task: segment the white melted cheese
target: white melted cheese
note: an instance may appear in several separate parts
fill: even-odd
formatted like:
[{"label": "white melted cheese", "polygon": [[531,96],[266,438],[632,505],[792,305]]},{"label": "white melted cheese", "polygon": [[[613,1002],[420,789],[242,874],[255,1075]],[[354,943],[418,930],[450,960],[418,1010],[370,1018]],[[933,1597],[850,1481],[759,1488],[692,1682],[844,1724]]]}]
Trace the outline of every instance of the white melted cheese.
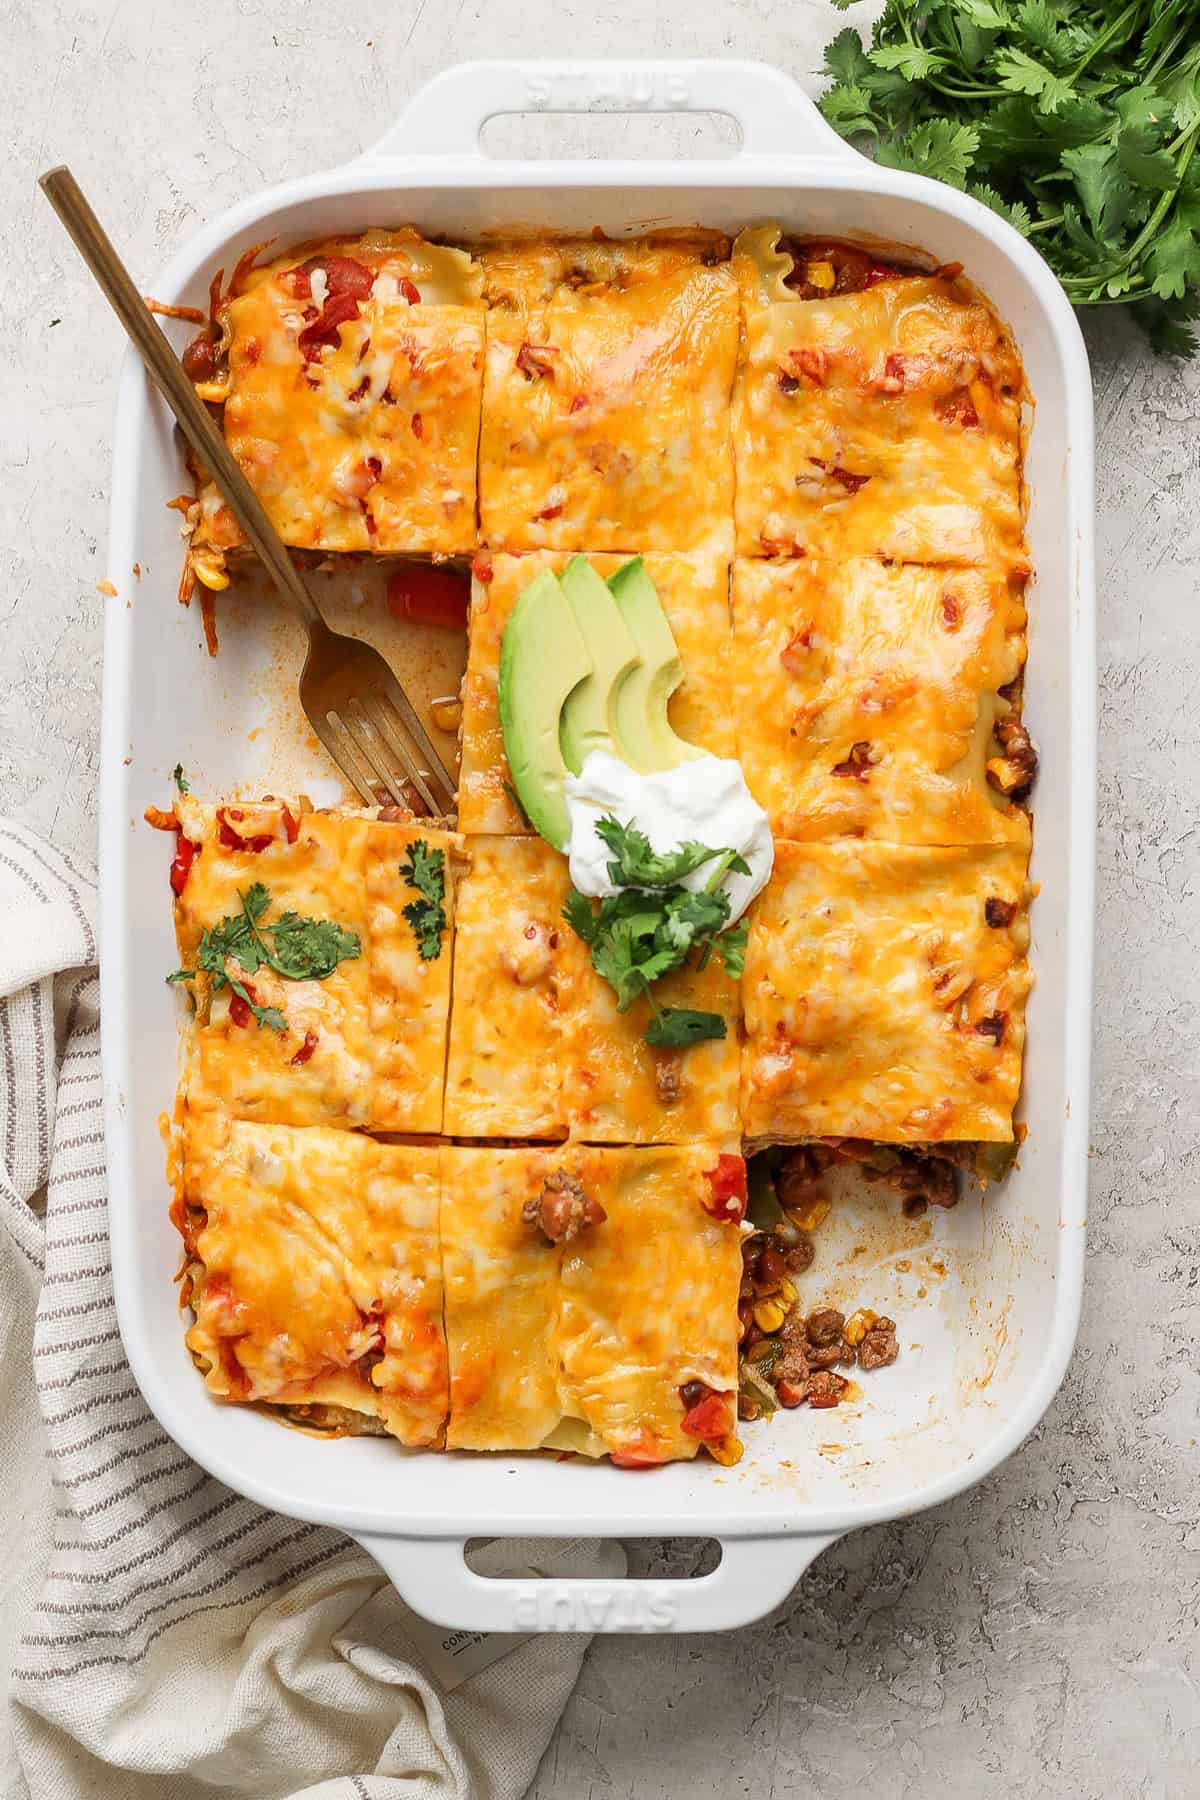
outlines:
[{"label": "white melted cheese", "polygon": [[328,293],[327,275],[324,267],[319,267],[312,270],[310,274],[310,288],[312,301],[319,310],[323,309]]},{"label": "white melted cheese", "polygon": [[[774,860],[774,846],[767,815],[750,794],[739,762],[705,753],[666,771],[639,773],[608,752],[598,749],[587,756],[579,776],[567,775],[565,789],[570,828],[567,850],[572,881],[582,894],[603,899],[620,891],[610,879],[607,866],[614,855],[595,830],[597,819],[609,814],[641,831],[658,854],[672,851],[687,841],[698,841],[717,850],[734,849],[749,863],[749,875],[727,871],[718,884],[730,897],[730,924],[737,920],[770,878]],[[681,885],[695,892],[704,889],[712,878],[714,864],[708,862],[684,878]]]}]

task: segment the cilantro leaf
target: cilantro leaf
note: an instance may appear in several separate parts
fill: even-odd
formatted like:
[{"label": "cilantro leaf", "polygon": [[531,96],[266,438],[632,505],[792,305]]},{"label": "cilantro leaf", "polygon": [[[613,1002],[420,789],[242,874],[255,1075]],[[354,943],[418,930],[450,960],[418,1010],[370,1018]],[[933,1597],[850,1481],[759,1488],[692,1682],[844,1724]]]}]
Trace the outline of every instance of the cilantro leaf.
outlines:
[{"label": "cilantro leaf", "polygon": [[1027,232],[1032,221],[1027,208],[1020,202],[1010,204],[993,188],[985,184],[974,184],[968,189],[972,196],[980,201],[1023,233]]},{"label": "cilantro leaf", "polygon": [[1140,301],[1133,307],[1134,315],[1158,354],[1169,357],[1188,357],[1200,350],[1200,333],[1189,328],[1200,319],[1200,288],[1191,288],[1181,302],[1167,303],[1156,298]]},{"label": "cilantro leaf", "polygon": [[822,101],[821,109],[825,117],[841,135],[850,138],[865,134],[878,135],[878,126],[872,116],[872,99],[867,90],[852,84],[832,88]]},{"label": "cilantro leaf", "polygon": [[877,160],[886,165],[932,176],[958,188],[963,188],[979,142],[979,134],[975,127],[943,120],[933,120],[919,126],[902,139],[883,145],[877,153]]},{"label": "cilantro leaf", "polygon": [[910,42],[875,47],[870,53],[869,59],[877,68],[901,72],[908,80],[919,80],[946,66],[946,60],[924,46]]},{"label": "cilantro leaf", "polygon": [[441,954],[442,940],[447,924],[445,909],[445,851],[432,849],[424,839],[415,839],[411,845],[408,860],[400,864],[399,873],[421,897],[405,906],[402,910],[417,939],[419,956],[423,961],[436,960]]},{"label": "cilantro leaf", "polygon": [[1194,215],[1182,209],[1157,237],[1148,254],[1148,268],[1151,275],[1153,292],[1164,300],[1182,300],[1188,292],[1189,282],[1200,291],[1200,207]]},{"label": "cilantro leaf", "polygon": [[605,815],[597,820],[595,828],[597,834],[614,855],[614,861],[608,864],[608,876],[614,884],[622,887],[663,888],[673,886],[705,864],[725,853],[691,840],[666,853],[654,852],[646,836],[631,825],[621,825],[613,815]]},{"label": "cilantro leaf", "polygon": [[1071,173],[1086,215],[1097,238],[1106,243],[1114,241],[1130,219],[1134,202],[1134,195],[1120,168],[1114,147],[1101,144],[1090,144],[1063,152],[1062,164]]},{"label": "cilantro leaf", "polygon": [[871,67],[858,34],[852,27],[846,27],[826,47],[824,63],[824,69],[834,82],[848,86],[860,85],[865,88],[870,79]]},{"label": "cilantro leaf", "polygon": [[359,937],[331,920],[306,918],[287,910],[272,926],[274,953],[270,961],[277,971],[290,979],[326,979],[341,961],[357,958],[361,949]]},{"label": "cilantro leaf", "polygon": [[173,780],[178,793],[186,796],[190,791],[190,785],[184,774],[182,763],[177,763],[173,771]]},{"label": "cilantro leaf", "polygon": [[194,969],[178,969],[166,978],[171,982],[191,980],[202,972],[210,977],[211,992],[218,993],[227,987],[244,1002],[259,1026],[283,1033],[287,1019],[278,1007],[261,1005],[246,983],[261,967],[268,967],[287,980],[325,980],[342,961],[356,959],[361,953],[360,937],[331,920],[309,918],[287,909],[272,925],[265,920],[270,907],[270,892],[263,882],[256,882],[238,896],[241,910],[202,930]]},{"label": "cilantro leaf", "polygon": [[732,978],[740,979],[743,974],[749,933],[749,917],[743,917],[739,923],[721,934],[716,940],[725,970]]},{"label": "cilantro leaf", "polygon": [[652,1019],[645,1032],[645,1041],[653,1046],[680,1048],[699,1041],[725,1038],[727,1034],[727,1022],[721,1014],[685,1008],[664,1008]]},{"label": "cilantro leaf", "polygon": [[1071,85],[1040,62],[1018,48],[1013,48],[995,59],[995,73],[1000,85],[1010,91],[1036,97],[1041,111],[1053,112],[1071,97]]},{"label": "cilantro leaf", "polygon": [[598,928],[591,901],[572,886],[562,916],[580,939],[589,946],[593,943]]}]

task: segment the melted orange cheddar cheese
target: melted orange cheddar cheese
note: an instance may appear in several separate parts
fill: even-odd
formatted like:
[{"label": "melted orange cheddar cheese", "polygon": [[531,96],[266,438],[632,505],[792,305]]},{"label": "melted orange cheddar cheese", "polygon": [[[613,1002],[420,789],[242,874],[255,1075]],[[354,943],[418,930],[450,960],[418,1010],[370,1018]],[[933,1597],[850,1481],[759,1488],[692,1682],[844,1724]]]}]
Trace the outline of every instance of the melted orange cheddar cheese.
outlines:
[{"label": "melted orange cheddar cheese", "polygon": [[1012,710],[998,690],[1019,676],[1025,656],[1023,582],[992,570],[889,565],[864,557],[838,561],[805,558],[791,561],[737,560],[734,572],[733,690],[739,753],[749,786],[780,837],[797,840],[863,836],[898,844],[1029,843],[1029,815],[997,792],[986,780],[995,718]]},{"label": "melted orange cheddar cheese", "polygon": [[684,968],[664,978],[655,986],[656,1004],[721,1013],[728,1022],[725,1039],[703,1041],[682,1052],[652,1048],[643,1037],[652,1013],[644,998],[621,1015],[612,988],[595,972],[587,949],[562,917],[570,885],[566,859],[538,838],[470,838],[465,851],[469,867],[458,884],[452,1007],[444,1119],[446,1134],[466,1138],[571,1138],[592,1143],[681,1143],[703,1138],[738,1138],[738,988],[714,956],[706,969]]},{"label": "melted orange cheddar cheese", "polygon": [[[706,1170],[715,1169],[718,1151],[708,1144],[683,1149],[448,1149],[444,1151],[441,1226],[451,1393],[447,1446],[492,1451],[549,1447],[646,1463],[691,1458],[701,1441],[685,1431],[681,1387],[693,1380],[728,1398],[730,1431],[735,1414],[740,1233],[705,1212]],[[561,1172],[573,1176],[606,1216],[567,1241],[552,1244],[522,1210],[537,1203],[547,1178]]]},{"label": "melted orange cheddar cheese", "polygon": [[728,263],[708,263],[704,251],[595,245],[588,242],[484,252],[489,307],[479,472],[480,521],[483,539],[495,549],[549,548],[628,552],[707,548],[730,554],[733,473],[729,408],[738,341],[738,292]]},{"label": "melted orange cheddar cheese", "polygon": [[235,1120],[217,1111],[186,1115],[177,1218],[184,1234],[186,1288],[195,1316],[186,1340],[211,1392],[222,1399],[325,1409],[376,1420],[406,1445],[440,1444],[449,1403],[438,1234],[439,1149],[380,1144],[359,1134],[320,1128],[296,1129]]},{"label": "melted orange cheddar cheese", "polygon": [[734,442],[737,474],[736,537],[740,555],[880,556],[899,562],[1024,565],[1020,482],[1021,366],[1013,344],[992,310],[962,280],[936,275],[899,275],[862,290],[819,300],[797,300],[783,282],[792,260],[776,248],[780,230],[774,226],[746,232],[736,241],[733,262],[743,300],[745,341],[734,399]]},{"label": "melted orange cheddar cheese", "polygon": [[[572,552],[539,552],[493,557],[487,582],[476,576],[472,584],[467,668],[463,686],[462,756],[459,783],[459,827],[464,833],[517,834],[531,830],[514,804],[498,706],[497,687],[501,644],[506,623],[520,593],[543,568],[561,572]],[[670,724],[679,735],[718,756],[734,755],[734,728],[731,713],[729,668],[728,561],[710,554],[673,555],[651,553],[643,559],[674,634],[684,675],[669,704]],[[628,559],[620,555],[597,554],[587,559],[605,580]]]},{"label": "melted orange cheddar cheese", "polygon": [[[241,912],[241,896],[256,882],[269,889],[268,925],[288,908],[306,918],[329,919],[358,936],[362,950],[323,979],[291,980],[264,965],[247,978],[255,1004],[281,1010],[287,1029],[277,1032],[246,1017],[229,986],[215,992],[209,976],[196,977],[197,1020],[187,1094],[192,1108],[226,1110],[239,1117],[289,1125],[326,1124],[398,1132],[435,1132],[441,1129],[445,1049],[452,963],[453,857],[461,840],[428,827],[289,809],[277,802],[210,807],[183,795],[175,805],[183,837],[197,847],[175,909],[182,968],[194,969],[202,932]],[[404,908],[420,898],[400,872],[416,839],[444,852],[447,926],[438,957],[424,960]]]},{"label": "melted orange cheddar cheese", "polygon": [[746,1139],[766,1143],[832,1135],[899,1143],[963,1139],[1011,1142],[1013,1109],[1020,1087],[1025,1001],[1030,986],[1025,847],[924,848],[832,841],[824,844],[777,843],[774,876],[753,907],[743,989],[746,1039],[743,1056],[742,1115]]},{"label": "melted orange cheddar cheese", "polygon": [[[482,271],[466,252],[429,244],[413,230],[376,231],[358,238],[331,240],[249,271],[218,312],[228,343],[228,379],[209,390],[225,397],[223,434],[286,544],[316,551],[390,553],[470,553],[476,542],[476,469],[484,352]],[[238,548],[243,542],[239,527],[210,481],[202,480],[193,550]]]},{"label": "melted orange cheddar cheese", "polygon": [[641,997],[624,1013],[618,1013],[614,988],[595,972],[587,949],[564,924],[567,941],[560,987],[562,1006],[562,1076],[565,1111],[572,1137],[593,1144],[685,1143],[706,1138],[738,1139],[739,1021],[738,983],[724,972],[719,956],[713,955],[705,969],[687,965],[654,983],[654,1000],[659,1009],[684,1008],[720,1014],[727,1022],[726,1037],[699,1041],[682,1051],[652,1047],[644,1039],[652,1014],[648,999]]},{"label": "melted orange cheddar cheese", "polygon": [[458,886],[453,998],[446,1086],[445,1131],[452,1136],[545,1138],[565,1135],[566,1119],[562,1077],[561,985],[570,929],[561,917],[569,886],[566,861],[539,838],[476,838],[467,845],[468,867]]}]

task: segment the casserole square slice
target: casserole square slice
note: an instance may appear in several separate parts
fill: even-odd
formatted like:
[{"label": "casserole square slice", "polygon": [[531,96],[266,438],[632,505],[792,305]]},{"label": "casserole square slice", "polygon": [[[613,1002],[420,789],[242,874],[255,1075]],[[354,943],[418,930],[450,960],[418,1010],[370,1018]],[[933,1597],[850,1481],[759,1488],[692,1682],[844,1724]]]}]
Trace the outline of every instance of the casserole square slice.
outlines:
[{"label": "casserole square slice", "polygon": [[[430,244],[413,230],[377,231],[296,249],[260,268],[239,266],[227,292],[214,298],[213,318],[224,364],[197,385],[206,398],[224,399],[223,428],[228,443],[287,545],[324,552],[471,554],[476,541],[476,470],[484,349],[481,269],[465,251]],[[199,520],[192,538],[192,554],[241,548],[245,540],[220,496],[201,471]]]},{"label": "casserole square slice", "polygon": [[1025,1002],[1029,989],[1026,851],[1022,846],[902,847],[859,842],[777,843],[774,876],[753,907],[743,987],[745,1028],[741,1105],[746,1140],[762,1143],[835,1136],[899,1143],[955,1140],[1012,1141],[1012,1115],[1020,1087]]},{"label": "casserole square slice", "polygon": [[[452,948],[455,835],[420,825],[291,809],[278,801],[205,806],[190,795],[175,802],[183,840],[196,847],[174,909],[182,968],[197,969],[203,932],[241,915],[244,896],[259,883],[269,896],[261,922],[269,928],[287,911],[309,920],[329,921],[358,938],[359,954],[342,959],[324,978],[289,979],[266,963],[247,976],[234,957],[228,968],[241,974],[254,1003],[282,1014],[284,1030],[258,1023],[228,985],[215,992],[211,976],[201,972],[193,982],[197,1012],[185,1085],[191,1108],[227,1110],[239,1117],[290,1125],[330,1125],[390,1132],[437,1132],[441,1127]],[[422,904],[422,896],[404,874],[419,842],[442,859],[444,928],[424,934],[428,957],[406,908]]]},{"label": "casserole square slice", "polygon": [[738,337],[737,288],[728,262],[706,261],[713,251],[682,246],[667,251],[605,244],[599,264],[589,242],[485,254],[489,305],[479,475],[481,532],[492,549],[550,548],[639,552],[708,548],[729,555],[733,498],[730,404]]},{"label": "casserole square slice", "polygon": [[696,1042],[683,1049],[656,1048],[645,1042],[645,1031],[653,1015],[644,995],[624,1013],[617,1012],[615,989],[594,971],[588,949],[564,922],[565,946],[561,983],[563,1095],[571,1138],[594,1144],[675,1144],[739,1137],[740,1004],[738,982],[726,973],[716,952],[703,970],[688,965],[656,981],[653,996],[659,1009],[680,1008],[719,1014],[726,1022],[726,1036]]},{"label": "casserole square slice", "polygon": [[825,299],[797,299],[786,284],[793,262],[775,227],[744,232],[735,244],[734,265],[742,295],[745,331],[734,401],[737,550],[742,555],[882,556],[899,562],[1024,564],[1020,480],[1021,363],[1010,338],[990,307],[963,280],[947,275],[901,275]]},{"label": "casserole square slice", "polygon": [[[480,558],[487,580],[476,573],[472,583],[467,671],[464,679],[461,765],[459,783],[459,829],[467,834],[517,835],[529,830],[510,794],[511,777],[504,749],[497,694],[501,642],[507,621],[519,595],[541,569],[561,571],[573,552],[543,552]],[[673,631],[684,676],[669,705],[670,723],[680,735],[721,757],[735,754],[729,667],[728,559],[704,552],[685,555],[649,554],[643,559]],[[589,554],[589,561],[605,580],[629,559],[621,555]]]},{"label": "casserole square slice", "polygon": [[339,1432],[387,1431],[407,1445],[441,1445],[449,1405],[438,1236],[439,1148],[383,1144],[356,1133],[235,1120],[222,1110],[185,1116],[179,1192],[172,1215],[184,1238],[183,1298],[196,1315],[185,1339],[210,1392],[222,1399],[285,1407],[294,1424]]},{"label": "casserole square slice", "polygon": [[[641,1466],[694,1456],[703,1438],[683,1428],[688,1408],[679,1390],[693,1381],[721,1399],[692,1423],[718,1446],[733,1435],[736,1412],[738,1296],[742,1267],[740,1232],[705,1211],[720,1152],[710,1144],[682,1149],[447,1149],[443,1154],[441,1227],[451,1394],[447,1447],[492,1450],[555,1448]],[[602,1207],[605,1216],[555,1243],[545,1232],[587,1200]]]},{"label": "casserole square slice", "polygon": [[651,1013],[644,999],[620,1015],[612,988],[594,971],[588,951],[562,915],[570,885],[566,859],[538,838],[470,838],[466,846],[467,869],[458,882],[452,1002],[444,1120],[446,1134],[462,1138],[547,1139],[569,1135],[588,1142],[673,1143],[738,1135],[738,988],[714,956],[705,970],[683,969],[662,980],[654,989],[658,1004],[722,1013],[728,1035],[675,1051],[653,1049],[643,1037]]},{"label": "casserole square slice", "polygon": [[467,867],[457,887],[456,934],[444,1125],[447,1136],[550,1138],[566,1135],[566,1114],[563,1094],[562,991],[570,931],[561,914],[569,886],[566,860],[539,838],[471,838],[466,847]]},{"label": "casserole square slice", "polygon": [[1023,580],[999,570],[891,565],[867,557],[837,561],[804,558],[784,561],[738,559],[733,573],[733,690],[741,759],[751,791],[768,812],[774,833],[791,841],[863,836],[896,844],[1029,843],[1029,815],[989,781],[988,762],[1003,755],[992,726],[1015,712],[1003,691],[1020,676],[1025,658]]}]

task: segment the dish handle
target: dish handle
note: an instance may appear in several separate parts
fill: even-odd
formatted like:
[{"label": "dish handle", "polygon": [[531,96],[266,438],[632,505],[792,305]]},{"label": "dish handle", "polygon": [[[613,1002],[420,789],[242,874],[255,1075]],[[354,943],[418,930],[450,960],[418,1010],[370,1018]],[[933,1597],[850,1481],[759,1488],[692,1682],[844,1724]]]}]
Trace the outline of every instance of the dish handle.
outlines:
[{"label": "dish handle", "polygon": [[852,159],[857,154],[834,132],[793,78],[765,64],[742,60],[516,60],[496,59],[465,62],[441,72],[414,94],[391,129],[363,158],[368,161],[421,157],[486,160],[479,141],[483,125],[494,116],[521,113],[720,113],[732,116],[742,131],[741,157]]},{"label": "dish handle", "polygon": [[756,1621],[787,1597],[805,1570],[840,1534],[721,1540],[721,1563],[711,1573],[695,1578],[645,1579],[482,1577],[466,1565],[463,1541],[360,1534],[359,1542],[378,1561],[404,1601],[427,1620],[457,1630],[534,1633],[555,1632],[622,1633],[705,1632],[739,1627]]}]

